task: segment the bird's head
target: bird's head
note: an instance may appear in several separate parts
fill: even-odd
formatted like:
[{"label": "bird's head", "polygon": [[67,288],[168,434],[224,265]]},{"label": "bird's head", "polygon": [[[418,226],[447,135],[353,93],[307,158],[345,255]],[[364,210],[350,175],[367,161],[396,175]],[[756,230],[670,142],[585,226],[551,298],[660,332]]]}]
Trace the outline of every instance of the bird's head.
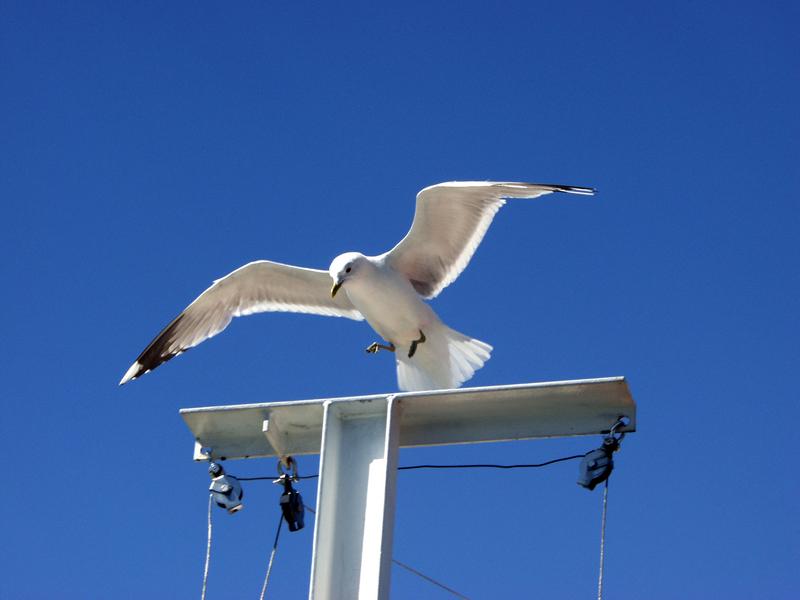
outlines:
[{"label": "bird's head", "polygon": [[333,281],[333,285],[331,289],[331,295],[333,298],[346,281],[356,276],[364,268],[364,264],[368,262],[365,256],[356,252],[349,252],[337,256],[332,262],[329,268],[329,273]]}]

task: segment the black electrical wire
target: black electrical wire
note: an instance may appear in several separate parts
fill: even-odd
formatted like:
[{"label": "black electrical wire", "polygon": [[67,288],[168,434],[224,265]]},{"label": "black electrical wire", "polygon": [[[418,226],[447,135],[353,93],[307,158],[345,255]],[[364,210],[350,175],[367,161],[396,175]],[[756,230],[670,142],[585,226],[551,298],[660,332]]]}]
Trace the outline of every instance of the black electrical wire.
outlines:
[{"label": "black electrical wire", "polygon": [[[499,464],[460,464],[450,465],[428,464],[405,466],[398,467],[398,470],[439,469],[489,468],[500,469],[535,468],[543,467],[562,462],[583,458],[587,454],[583,454],[573,455],[554,459],[540,463],[518,464],[505,465]],[[271,480],[275,477],[263,476],[256,477],[235,477],[240,481]],[[297,477],[298,480],[311,479],[318,478],[318,474]]]},{"label": "black electrical wire", "polygon": [[520,464],[505,465],[495,464],[472,464],[442,465],[428,464],[398,467],[398,470],[431,469],[450,469],[473,468],[486,468],[505,469],[528,468],[535,468],[542,467],[557,463],[576,459],[583,458],[586,454],[579,454],[550,460],[542,463]]},{"label": "black electrical wire", "polygon": [[[238,477],[237,475],[236,479],[240,481],[272,480],[271,481],[277,480],[277,477],[264,476],[250,477]],[[302,476],[297,476],[296,480],[315,479],[319,475],[315,474],[314,475]]]}]

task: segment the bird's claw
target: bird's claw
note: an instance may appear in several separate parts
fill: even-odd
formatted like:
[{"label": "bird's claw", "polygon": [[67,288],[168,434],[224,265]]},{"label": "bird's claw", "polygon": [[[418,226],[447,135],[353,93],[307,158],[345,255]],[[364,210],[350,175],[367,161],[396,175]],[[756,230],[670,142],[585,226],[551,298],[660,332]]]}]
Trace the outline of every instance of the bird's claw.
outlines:
[{"label": "bird's claw", "polygon": [[377,342],[374,342],[364,350],[367,352],[372,354],[376,353],[381,349],[393,352],[395,351],[395,346],[391,343],[388,345],[381,344]]},{"label": "bird's claw", "polygon": [[412,358],[416,352],[418,344],[424,343],[426,340],[424,333],[419,329],[420,337],[416,340],[412,341],[408,354],[408,358]]}]

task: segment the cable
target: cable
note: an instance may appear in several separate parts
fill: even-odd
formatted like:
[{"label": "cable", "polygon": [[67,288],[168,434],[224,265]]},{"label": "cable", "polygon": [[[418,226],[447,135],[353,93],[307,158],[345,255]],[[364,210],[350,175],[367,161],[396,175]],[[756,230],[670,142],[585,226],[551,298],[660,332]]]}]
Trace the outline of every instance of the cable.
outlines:
[{"label": "cable", "polygon": [[[517,464],[506,465],[498,464],[458,464],[454,465],[424,464],[398,467],[398,470],[486,468],[501,469],[538,468],[562,462],[583,458],[586,454],[578,454],[554,459],[539,463]],[[468,597],[417,570],[412,567],[393,558],[393,563],[457,597],[465,600],[469,600]],[[281,514],[265,578],[261,592],[260,600],[264,599],[274,561],[283,520],[283,515]],[[607,490],[608,483],[606,479],[606,487],[604,495],[604,500],[601,543],[600,575],[598,600],[602,600],[602,582]],[[206,584],[210,557],[211,539],[211,515],[212,499],[210,494],[209,498],[208,537],[208,543],[202,595],[201,600],[205,600]],[[236,477],[240,481],[257,481],[266,480],[273,481],[275,477],[265,476],[256,476],[252,477]],[[319,474],[315,474],[295,478],[301,480],[318,478]],[[305,509],[311,513],[316,514],[314,509],[305,504]]]},{"label": "cable", "polygon": [[598,600],[602,600],[603,592],[604,559],[606,523],[607,511],[608,487],[608,478],[605,482],[603,497],[603,504],[601,522],[600,560],[599,561],[598,594],[597,596]]},{"label": "cable", "polygon": [[[438,469],[486,468],[503,469],[530,468],[538,468],[561,462],[583,458],[586,454],[579,454],[550,460],[542,463],[518,464],[505,465],[499,464],[464,464],[448,465],[426,464],[406,466],[399,466],[398,470]],[[258,476],[254,477],[236,477],[240,481],[274,480],[274,477],[264,476]],[[319,478],[317,473],[312,475],[298,477],[299,480],[312,479]]]},{"label": "cable", "polygon": [[207,545],[204,570],[203,580],[201,594],[201,600],[205,600],[206,595],[208,574],[209,570],[212,536],[212,503],[213,495],[209,493],[207,528]]},{"label": "cable", "polygon": [[504,469],[527,468],[535,468],[542,467],[557,463],[576,459],[583,458],[585,454],[564,457],[551,460],[542,463],[520,464],[505,465],[495,464],[470,464],[448,465],[442,465],[428,464],[398,467],[398,470],[429,469],[448,469],[471,468],[487,468]]},{"label": "cable", "polygon": [[[449,592],[455,596],[466,600],[470,600],[468,597],[426,575],[404,563],[401,562],[396,559],[392,558],[392,562],[414,574],[443,589]],[[316,516],[316,511],[311,507],[304,504],[305,509]]]},{"label": "cable", "polygon": [[[240,481],[245,481],[268,480],[273,481],[277,478],[268,476],[244,477],[239,477],[235,477]],[[299,480],[314,479],[318,477],[318,473],[313,475],[305,476],[300,476],[295,479]]]},{"label": "cable", "polygon": [[283,521],[283,514],[281,513],[270,557],[266,574],[261,591],[260,600],[264,600],[265,594],[270,577],[276,552]]},{"label": "cable", "polygon": [[470,600],[468,597],[422,573],[411,567],[393,558],[392,562],[414,574],[439,587],[447,591],[457,597],[466,600]]}]

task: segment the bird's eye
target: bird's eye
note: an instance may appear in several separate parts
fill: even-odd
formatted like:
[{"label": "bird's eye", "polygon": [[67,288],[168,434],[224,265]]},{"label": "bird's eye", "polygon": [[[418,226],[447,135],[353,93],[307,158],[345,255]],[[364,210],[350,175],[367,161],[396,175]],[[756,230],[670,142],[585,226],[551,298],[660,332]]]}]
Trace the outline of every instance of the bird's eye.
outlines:
[{"label": "bird's eye", "polygon": [[352,269],[352,268],[348,266],[346,269],[346,273],[350,273]]}]

